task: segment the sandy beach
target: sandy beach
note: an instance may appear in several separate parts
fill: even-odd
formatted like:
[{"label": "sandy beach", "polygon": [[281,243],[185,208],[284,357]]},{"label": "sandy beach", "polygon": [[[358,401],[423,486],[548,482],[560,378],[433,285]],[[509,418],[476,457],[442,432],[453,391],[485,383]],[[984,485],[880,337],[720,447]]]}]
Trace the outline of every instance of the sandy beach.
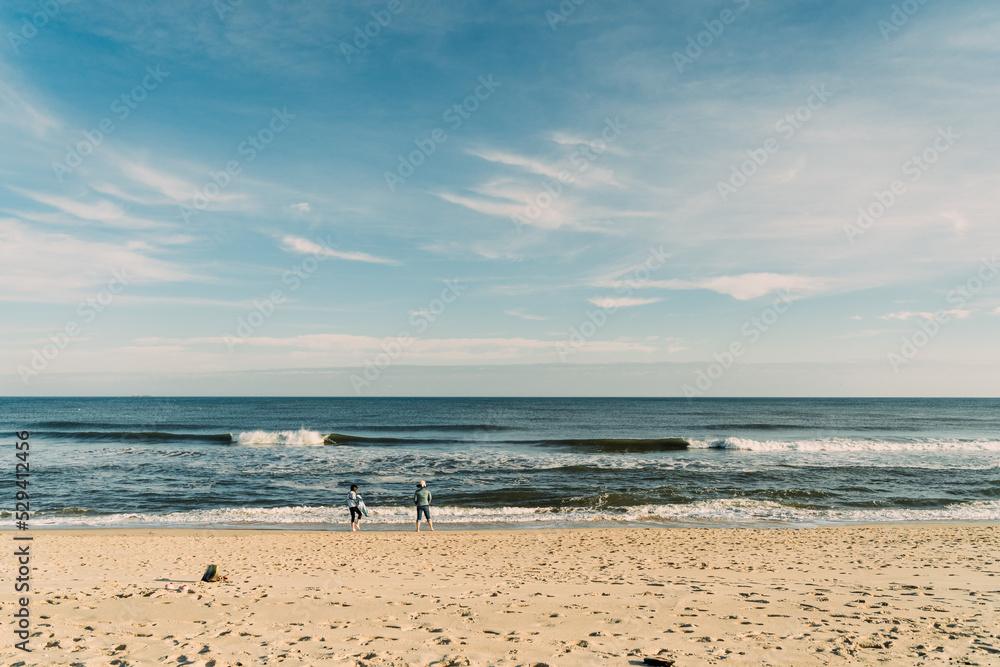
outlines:
[{"label": "sandy beach", "polygon": [[[396,667],[432,665],[638,665],[647,655],[676,661],[676,665],[1000,664],[1000,577],[1000,528],[988,525],[877,525],[795,530],[644,528],[408,532],[372,531],[358,532],[251,530],[105,530],[33,531],[30,655],[15,649],[11,630],[16,601],[9,584],[2,595],[5,638],[0,657],[4,665],[307,665],[334,664]],[[207,564],[217,563],[229,582],[199,583]],[[189,585],[188,591],[166,589],[168,583]]]}]

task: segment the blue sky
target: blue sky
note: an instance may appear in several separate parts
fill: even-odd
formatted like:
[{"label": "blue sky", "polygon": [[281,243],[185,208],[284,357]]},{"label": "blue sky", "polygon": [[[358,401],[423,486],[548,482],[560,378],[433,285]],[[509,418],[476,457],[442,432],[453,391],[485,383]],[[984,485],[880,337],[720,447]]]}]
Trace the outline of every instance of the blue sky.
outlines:
[{"label": "blue sky", "polygon": [[1000,139],[996,131],[1000,9],[981,2],[650,2],[360,3],[164,2],[150,5],[8,2],[0,10],[0,255],[3,394],[603,395],[998,395],[1000,307],[998,192]]}]

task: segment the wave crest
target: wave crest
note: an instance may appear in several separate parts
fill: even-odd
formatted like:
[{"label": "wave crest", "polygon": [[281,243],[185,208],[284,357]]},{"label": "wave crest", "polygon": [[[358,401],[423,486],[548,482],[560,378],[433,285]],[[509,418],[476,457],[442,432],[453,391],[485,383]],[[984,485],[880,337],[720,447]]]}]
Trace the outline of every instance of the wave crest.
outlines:
[{"label": "wave crest", "polygon": [[318,432],[301,428],[294,431],[289,430],[274,432],[259,430],[244,432],[232,436],[232,442],[241,445],[277,445],[300,446],[316,446],[324,444],[324,435]]},{"label": "wave crest", "polygon": [[[1000,500],[960,503],[934,508],[813,509],[775,501],[731,498],[674,504],[595,508],[589,507],[480,507],[436,506],[431,509],[432,517],[446,525],[450,523],[501,527],[516,524],[544,524],[560,526],[586,525],[595,523],[765,527],[770,526],[800,527],[910,522],[995,522],[1000,520]],[[96,515],[81,507],[65,512],[39,512],[33,523],[54,527],[113,526],[193,526],[209,527],[244,525],[268,526],[291,525],[326,528],[347,524],[347,514],[343,507],[301,506],[278,507],[233,507],[204,510],[179,511],[162,514],[128,513]],[[369,505],[370,514],[365,523],[388,526],[409,526],[415,512],[411,506]]]}]

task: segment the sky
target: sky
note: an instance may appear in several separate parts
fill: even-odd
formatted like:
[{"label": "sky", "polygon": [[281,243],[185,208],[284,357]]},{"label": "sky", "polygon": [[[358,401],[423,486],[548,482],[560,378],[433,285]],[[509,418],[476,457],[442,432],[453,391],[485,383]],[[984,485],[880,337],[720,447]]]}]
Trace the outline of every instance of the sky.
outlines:
[{"label": "sky", "polygon": [[1000,6],[975,1],[793,2],[789,0],[488,2],[272,2],[233,0],[146,3],[12,0],[0,7],[0,395],[246,395],[1000,396],[999,136],[995,118],[1000,95]]}]

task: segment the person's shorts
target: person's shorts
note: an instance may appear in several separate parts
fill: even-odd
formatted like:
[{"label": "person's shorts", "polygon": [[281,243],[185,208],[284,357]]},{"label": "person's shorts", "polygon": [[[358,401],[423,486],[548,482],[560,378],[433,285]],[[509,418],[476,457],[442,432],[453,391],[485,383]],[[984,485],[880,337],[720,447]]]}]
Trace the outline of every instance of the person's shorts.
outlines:
[{"label": "person's shorts", "polygon": [[355,507],[349,507],[350,512],[351,516],[351,523],[355,523],[359,521],[362,516],[362,513],[360,509]]},{"label": "person's shorts", "polygon": [[431,520],[430,515],[429,506],[419,506],[415,509],[417,509],[417,521],[420,522],[422,513],[428,522]]}]

